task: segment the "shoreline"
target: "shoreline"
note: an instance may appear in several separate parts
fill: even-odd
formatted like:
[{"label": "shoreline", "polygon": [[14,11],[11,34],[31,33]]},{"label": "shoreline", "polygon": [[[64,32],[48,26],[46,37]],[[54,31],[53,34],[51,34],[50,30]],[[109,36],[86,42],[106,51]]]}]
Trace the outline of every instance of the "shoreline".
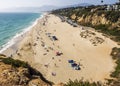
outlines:
[{"label": "shoreline", "polygon": [[[15,47],[22,39],[23,37],[24,39],[24,35],[25,37],[27,33],[30,32],[33,27],[37,24],[39,20],[43,18],[47,13],[41,13],[40,17],[38,17],[35,21],[31,22],[33,23],[31,24],[27,27],[23,29],[20,33],[16,33],[15,36],[14,36],[10,39],[9,40],[6,44],[2,45],[0,50],[0,54],[1,54],[5,53],[3,52],[12,47]],[[14,48],[16,52],[17,49]],[[10,56],[9,54],[8,56]]]},{"label": "shoreline", "polygon": [[[59,83],[61,82],[65,83],[70,80],[69,79],[73,80],[77,79],[79,80],[83,78],[85,79],[83,80],[96,81],[100,81],[104,82],[105,78],[110,78],[110,74],[114,69],[114,65],[115,67],[113,60],[110,55],[111,49],[115,46],[117,46],[117,44],[111,40],[107,38],[106,38],[100,33],[88,29],[88,27],[84,27],[85,29],[83,30],[79,27],[74,27],[69,24],[65,22],[61,22],[60,18],[57,16],[53,15],[49,14],[51,15],[47,15],[47,18],[43,17],[43,20],[38,20],[38,22],[26,35],[17,45],[16,43],[16,47],[18,47],[18,51],[13,57],[13,58],[22,60],[27,62],[33,67],[39,71],[44,75],[46,79],[55,83]],[[69,60],[73,60],[78,64],[80,65],[80,70],[76,70],[72,68],[68,62]],[[56,56],[56,52],[61,52],[60,56]],[[50,38],[54,36],[59,40],[56,40],[52,38]],[[7,51],[6,50],[7,54],[11,52],[11,49]],[[95,43],[97,44],[92,44]]]}]

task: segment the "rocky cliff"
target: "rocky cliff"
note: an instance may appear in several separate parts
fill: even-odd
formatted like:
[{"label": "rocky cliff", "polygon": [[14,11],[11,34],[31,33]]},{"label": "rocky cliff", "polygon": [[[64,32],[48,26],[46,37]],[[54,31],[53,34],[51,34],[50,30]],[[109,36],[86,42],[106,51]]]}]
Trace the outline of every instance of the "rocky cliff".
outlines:
[{"label": "rocky cliff", "polygon": [[0,55],[0,86],[19,86],[17,85],[22,86],[50,86],[50,83],[46,82],[48,81],[46,80],[38,73],[36,73],[37,71],[33,69],[29,68],[31,67],[26,66],[26,63],[23,62],[18,60],[15,60],[11,58],[7,58],[3,55]]},{"label": "rocky cliff", "polygon": [[80,16],[76,16],[75,14],[71,15],[70,19],[71,18],[73,20],[75,20],[77,17],[77,22],[82,24],[83,22],[83,24],[86,23],[91,23],[93,25],[106,24],[111,24],[111,22],[110,21],[106,19],[104,14],[100,16],[96,15],[97,14],[91,15],[89,15],[85,17],[85,15]]}]

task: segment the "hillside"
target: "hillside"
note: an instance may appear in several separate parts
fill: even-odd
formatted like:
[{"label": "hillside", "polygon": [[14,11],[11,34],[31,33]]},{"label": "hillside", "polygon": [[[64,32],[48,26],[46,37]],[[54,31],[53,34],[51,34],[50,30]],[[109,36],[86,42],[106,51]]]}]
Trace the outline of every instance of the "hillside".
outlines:
[{"label": "hillside", "polygon": [[75,22],[80,25],[92,27],[96,29],[97,31],[101,31],[106,34],[109,35],[110,38],[118,42],[120,42],[120,35],[119,37],[120,33],[120,11],[108,11],[104,10],[106,9],[106,6],[90,6],[86,8],[84,7],[79,7],[69,8],[57,10],[56,10],[51,13],[55,14],[67,17],[67,18],[73,20],[71,21]]},{"label": "hillside", "polygon": [[46,80],[44,78],[40,73],[31,67],[26,63],[22,61],[18,60],[15,60],[11,58],[7,58],[3,55],[0,55],[0,86],[19,86],[17,85],[22,86],[50,86],[50,83]]}]

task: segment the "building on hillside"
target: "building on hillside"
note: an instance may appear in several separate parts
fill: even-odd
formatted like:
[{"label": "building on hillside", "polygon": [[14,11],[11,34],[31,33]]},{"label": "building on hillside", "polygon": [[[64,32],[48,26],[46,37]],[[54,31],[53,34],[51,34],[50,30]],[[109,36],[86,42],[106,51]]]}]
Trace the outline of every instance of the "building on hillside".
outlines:
[{"label": "building on hillside", "polygon": [[112,11],[112,6],[111,5],[107,5],[107,9],[106,7],[107,11]]},{"label": "building on hillside", "polygon": [[112,5],[107,5],[106,10],[109,11],[120,11],[120,0],[118,0],[118,2]]},{"label": "building on hillside", "polygon": [[118,5],[113,5],[113,10],[117,10],[116,11],[118,10]]},{"label": "building on hillside", "polygon": [[107,5],[107,6],[106,10],[109,11],[120,11],[120,5],[116,4],[112,4],[114,5]]}]

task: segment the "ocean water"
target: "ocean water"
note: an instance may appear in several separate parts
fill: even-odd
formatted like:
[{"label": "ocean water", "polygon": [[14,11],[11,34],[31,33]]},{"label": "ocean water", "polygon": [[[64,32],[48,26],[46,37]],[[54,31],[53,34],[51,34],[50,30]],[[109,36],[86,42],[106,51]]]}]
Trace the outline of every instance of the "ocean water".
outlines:
[{"label": "ocean water", "polygon": [[39,17],[43,15],[39,13],[0,13],[0,49],[2,49],[4,45],[5,48],[5,44],[6,46],[8,42],[12,40],[15,36],[21,33],[27,29],[27,27],[31,26],[29,25],[33,25],[33,23],[37,20],[35,19],[41,18]]}]

